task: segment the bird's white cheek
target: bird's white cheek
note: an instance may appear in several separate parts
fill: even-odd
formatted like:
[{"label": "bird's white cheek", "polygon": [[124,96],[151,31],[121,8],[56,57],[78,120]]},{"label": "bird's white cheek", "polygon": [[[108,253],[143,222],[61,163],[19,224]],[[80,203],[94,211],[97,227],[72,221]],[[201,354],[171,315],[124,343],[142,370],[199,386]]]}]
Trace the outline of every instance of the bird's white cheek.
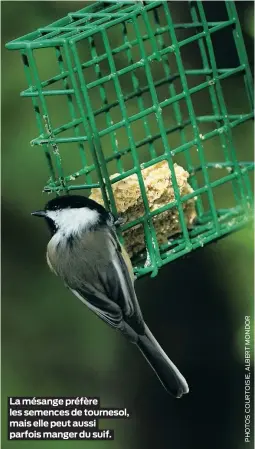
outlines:
[{"label": "bird's white cheek", "polygon": [[97,224],[99,217],[98,212],[85,207],[83,208],[74,208],[57,211],[48,211],[47,216],[53,220],[59,232],[67,237],[72,234],[77,234],[86,229]]}]

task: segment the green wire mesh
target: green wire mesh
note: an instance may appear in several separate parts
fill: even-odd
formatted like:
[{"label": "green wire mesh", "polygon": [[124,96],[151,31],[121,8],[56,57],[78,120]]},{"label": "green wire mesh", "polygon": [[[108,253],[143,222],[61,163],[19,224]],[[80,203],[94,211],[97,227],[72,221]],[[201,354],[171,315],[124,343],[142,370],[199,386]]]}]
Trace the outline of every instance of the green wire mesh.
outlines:
[{"label": "green wire mesh", "polygon": [[[203,245],[243,226],[251,218],[253,202],[250,175],[254,163],[239,160],[240,149],[234,144],[234,131],[237,126],[253,118],[253,83],[234,1],[225,1],[226,19],[215,22],[207,22],[204,2],[196,1],[185,2],[189,19],[184,24],[174,17],[172,2],[156,1],[144,2],[120,1],[116,2],[96,2],[49,25],[7,44],[6,48],[20,50],[29,87],[21,93],[21,97],[31,97],[40,134],[31,143],[44,149],[51,177],[43,191],[58,194],[97,187],[101,189],[106,208],[117,214],[112,188],[112,184],[133,174],[137,175],[144,204],[144,215],[138,219],[124,224],[122,231],[141,224],[144,229],[147,252],[132,263],[137,277],[149,273],[154,277],[161,266]],[[161,161],[168,163],[176,200],[156,210],[150,211],[141,169],[149,167]],[[171,208],[178,209],[181,232],[166,244],[159,245],[152,218]],[[225,81],[237,76],[241,77],[246,101],[245,110],[229,112],[224,96]],[[215,35],[230,32],[238,63],[233,67],[225,67],[218,63],[214,42]],[[174,169],[174,162],[180,163],[190,174],[189,181],[194,191],[181,198]],[[41,50],[55,53],[55,74],[46,79],[41,79],[39,64]],[[56,127],[49,111],[49,101],[52,96],[62,109],[63,96],[67,103],[69,119]],[[192,229],[187,229],[183,209],[184,202],[196,197],[197,218]],[[182,55],[187,48],[194,52],[199,68],[188,68]],[[70,151],[74,157],[80,156],[79,169],[71,172]],[[226,194],[230,204],[224,208],[218,208],[217,201]],[[200,113],[205,93],[208,97],[207,110]],[[64,147],[69,151],[69,163],[65,168]],[[110,175],[117,171],[120,175],[110,180]]]}]

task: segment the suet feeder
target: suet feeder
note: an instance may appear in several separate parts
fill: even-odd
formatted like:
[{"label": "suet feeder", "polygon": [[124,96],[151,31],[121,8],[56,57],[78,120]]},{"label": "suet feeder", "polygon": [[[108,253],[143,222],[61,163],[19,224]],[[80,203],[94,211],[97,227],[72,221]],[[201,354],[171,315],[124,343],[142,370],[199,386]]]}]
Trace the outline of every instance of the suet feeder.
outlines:
[{"label": "suet feeder", "polygon": [[[21,93],[21,97],[31,97],[40,134],[31,143],[35,148],[44,150],[50,177],[43,191],[58,195],[77,191],[100,198],[107,208],[116,214],[122,203],[116,192],[122,189],[123,201],[129,196],[132,189],[136,192],[130,206],[120,212],[128,210],[126,222],[120,227],[124,238],[135,239],[139,227],[145,240],[137,252],[134,247],[130,248],[135,273],[138,277],[147,273],[155,276],[161,266],[188,253],[192,250],[242,227],[251,219],[253,202],[250,175],[253,164],[245,159],[245,149],[236,147],[234,136],[235,128],[253,118],[253,83],[234,1],[220,2],[225,4],[225,17],[213,22],[207,20],[206,2],[196,1],[185,2],[186,9],[180,22],[174,2],[158,1],[97,1],[76,12],[70,13],[64,18],[8,43],[6,48],[18,50],[21,54],[29,87]],[[229,110],[224,91],[226,83],[234,77],[239,77],[242,82],[246,105],[233,111]],[[233,45],[236,63],[226,67],[217,52],[221,35],[229,37],[219,45]],[[52,73],[47,79],[41,74],[40,55],[42,51],[54,54],[55,65],[49,64]],[[49,100],[59,104],[59,117],[62,117],[62,105],[64,100],[69,118],[59,124],[50,113]],[[66,160],[68,151],[68,161],[79,155],[79,166],[74,171]],[[169,235],[160,233],[161,224]],[[193,63],[185,63],[190,53]],[[176,226],[170,224],[175,219]],[[223,197],[227,204],[222,205]]]}]

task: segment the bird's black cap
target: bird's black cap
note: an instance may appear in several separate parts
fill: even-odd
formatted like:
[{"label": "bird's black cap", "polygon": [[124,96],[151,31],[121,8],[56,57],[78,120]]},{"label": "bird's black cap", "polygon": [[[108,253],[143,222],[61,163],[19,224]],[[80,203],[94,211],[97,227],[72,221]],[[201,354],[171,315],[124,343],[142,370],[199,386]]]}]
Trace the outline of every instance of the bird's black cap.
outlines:
[{"label": "bird's black cap", "polygon": [[66,195],[64,196],[56,197],[48,202],[45,207],[45,211],[61,210],[69,208],[79,208],[86,207],[92,210],[97,210],[100,214],[104,215],[108,213],[104,207],[93,200],[84,196],[80,195]]}]

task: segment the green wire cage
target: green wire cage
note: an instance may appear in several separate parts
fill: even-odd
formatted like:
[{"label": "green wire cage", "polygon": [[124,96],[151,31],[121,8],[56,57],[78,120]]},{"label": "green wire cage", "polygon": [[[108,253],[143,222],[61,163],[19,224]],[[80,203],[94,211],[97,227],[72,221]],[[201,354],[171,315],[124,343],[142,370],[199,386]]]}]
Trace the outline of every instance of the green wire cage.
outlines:
[{"label": "green wire cage", "polygon": [[[254,165],[246,159],[245,150],[235,143],[235,128],[253,118],[253,83],[234,1],[224,1],[225,17],[213,22],[207,20],[206,2],[196,1],[185,2],[184,20],[174,11],[174,2],[158,1],[88,2],[86,7],[34,32],[8,43],[6,48],[20,50],[29,87],[21,93],[21,97],[31,97],[40,135],[31,142],[35,147],[45,151],[50,177],[43,191],[59,195],[72,191],[100,188],[105,207],[118,214],[113,185],[134,175],[137,179],[144,210],[141,216],[129,220],[121,226],[122,234],[137,226],[142,226],[146,249],[132,260],[136,276],[149,273],[154,277],[161,266],[211,241],[240,228],[251,219],[253,205],[251,175]],[[142,171],[164,161],[167,165],[174,195],[171,201],[151,209]],[[155,228],[155,217],[170,210],[175,211],[178,217],[179,231],[162,244]],[[236,76],[243,87],[244,105],[231,111],[226,100],[225,86]],[[218,57],[216,41],[218,36],[234,48],[236,64],[228,68]],[[176,173],[176,163],[180,164],[189,175],[190,192],[181,194]],[[41,76],[40,55],[43,50],[54,56],[55,65],[50,63],[51,74],[45,79]],[[61,124],[52,116],[49,105],[52,98],[59,107],[59,117],[63,117],[62,106],[65,101],[66,117]],[[194,201],[195,218],[189,227],[185,218],[185,203]],[[79,157],[79,166],[72,170],[72,157]],[[192,54],[194,65],[186,64],[187,54]],[[222,206],[223,196],[228,204]]]}]

